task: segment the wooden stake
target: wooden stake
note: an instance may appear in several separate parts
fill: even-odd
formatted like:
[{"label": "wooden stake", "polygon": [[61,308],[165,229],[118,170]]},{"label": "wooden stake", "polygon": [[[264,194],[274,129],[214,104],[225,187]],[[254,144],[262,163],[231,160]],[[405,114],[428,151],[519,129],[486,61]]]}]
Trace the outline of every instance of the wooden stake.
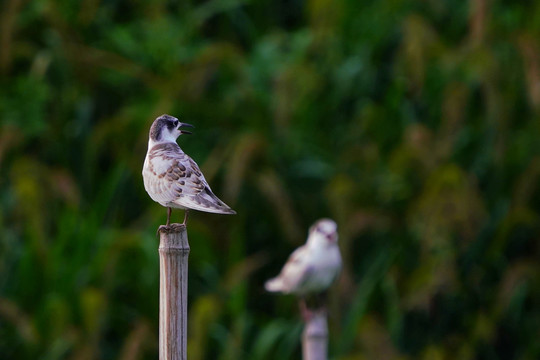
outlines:
[{"label": "wooden stake", "polygon": [[317,309],[319,310],[312,311],[309,319],[305,323],[302,338],[302,344],[303,360],[327,360],[328,329],[327,320],[327,313],[325,309]]},{"label": "wooden stake", "polygon": [[160,301],[159,324],[159,360],[186,360],[187,334],[187,324],[188,258],[190,250],[186,227],[181,224],[172,224],[168,227],[162,227],[158,230],[160,237],[159,253],[160,259]]}]

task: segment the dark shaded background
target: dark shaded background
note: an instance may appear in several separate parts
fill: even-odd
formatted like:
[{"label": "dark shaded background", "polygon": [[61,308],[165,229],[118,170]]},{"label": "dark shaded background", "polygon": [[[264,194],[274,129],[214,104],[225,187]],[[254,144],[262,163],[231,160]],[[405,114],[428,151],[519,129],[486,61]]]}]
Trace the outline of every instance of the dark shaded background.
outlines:
[{"label": "dark shaded background", "polygon": [[[304,242],[308,226],[322,216],[337,220],[346,269],[330,294],[331,359],[540,359],[539,215],[540,211],[540,2],[531,1],[470,0],[306,1],[110,1],[3,0],[0,15],[0,359],[153,359],[157,357],[159,273],[156,228],[165,221],[166,210],[148,198],[140,178],[150,124],[156,116],[166,112],[196,126],[195,135],[180,137],[180,146],[199,163],[214,191],[239,213],[233,217],[193,212],[189,224],[190,254],[189,359],[299,359],[301,326],[294,298],[268,295],[261,287],[266,279],[276,274],[290,252]],[[183,212],[175,211],[174,220],[181,221]]]}]

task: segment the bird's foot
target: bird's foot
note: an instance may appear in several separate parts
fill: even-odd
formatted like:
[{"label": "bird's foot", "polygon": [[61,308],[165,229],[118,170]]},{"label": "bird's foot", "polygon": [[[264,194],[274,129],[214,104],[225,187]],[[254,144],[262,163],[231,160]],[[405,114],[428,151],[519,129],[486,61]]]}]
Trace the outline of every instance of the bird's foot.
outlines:
[{"label": "bird's foot", "polygon": [[186,226],[184,223],[174,223],[169,226],[170,232],[178,232],[183,229],[187,227]]},{"label": "bird's foot", "polygon": [[308,308],[305,299],[301,299],[299,302],[299,306],[301,315],[304,322],[307,323],[313,318],[314,312]]},{"label": "bird's foot", "polygon": [[311,321],[316,317],[321,316],[321,315],[326,316],[327,312],[326,306],[324,302],[317,304],[317,303],[309,305],[305,298],[301,298],[299,301],[300,314],[304,322],[307,323]]},{"label": "bird's foot", "polygon": [[156,235],[159,237],[159,234],[162,232],[167,233],[171,233],[178,232],[182,229],[186,227],[185,224],[175,223],[168,225],[160,225],[157,231]]},{"label": "bird's foot", "polygon": [[160,232],[162,232],[162,231],[166,233],[170,231],[170,226],[166,225],[160,225],[157,230],[156,235],[158,237],[160,236]]},{"label": "bird's foot", "polygon": [[313,318],[315,314],[315,311],[313,311],[310,309],[306,307],[301,309],[301,315],[304,322],[305,323],[306,323],[310,322]]},{"label": "bird's foot", "polygon": [[314,318],[322,316],[327,316],[327,311],[325,307],[321,307],[316,309],[310,309],[306,307],[305,309],[301,310],[302,319],[306,324],[313,320]]}]

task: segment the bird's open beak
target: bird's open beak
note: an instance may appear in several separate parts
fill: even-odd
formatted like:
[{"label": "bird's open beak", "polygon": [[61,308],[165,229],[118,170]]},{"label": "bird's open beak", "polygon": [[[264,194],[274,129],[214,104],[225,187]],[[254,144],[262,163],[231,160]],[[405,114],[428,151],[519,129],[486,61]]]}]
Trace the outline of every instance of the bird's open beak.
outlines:
[{"label": "bird's open beak", "polygon": [[[182,127],[189,127],[194,128],[194,126],[190,124],[184,123],[180,123],[180,124],[179,128]],[[180,131],[181,134],[192,134],[192,132],[186,130],[180,129],[179,129]]]}]

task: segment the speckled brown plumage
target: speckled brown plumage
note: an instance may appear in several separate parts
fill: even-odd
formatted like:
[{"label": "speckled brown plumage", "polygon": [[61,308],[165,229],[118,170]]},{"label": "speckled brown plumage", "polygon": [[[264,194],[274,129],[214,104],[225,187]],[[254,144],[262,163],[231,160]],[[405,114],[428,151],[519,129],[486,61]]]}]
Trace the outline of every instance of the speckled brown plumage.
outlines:
[{"label": "speckled brown plumage", "polygon": [[177,119],[165,115],[158,118],[151,127],[150,134],[149,149],[146,156],[143,169],[143,177],[145,189],[153,200],[168,208],[193,209],[201,211],[226,214],[235,214],[233,210],[214,195],[202,173],[195,161],[181,150],[175,142],[170,141],[171,134],[175,129],[170,127],[170,123]]}]

